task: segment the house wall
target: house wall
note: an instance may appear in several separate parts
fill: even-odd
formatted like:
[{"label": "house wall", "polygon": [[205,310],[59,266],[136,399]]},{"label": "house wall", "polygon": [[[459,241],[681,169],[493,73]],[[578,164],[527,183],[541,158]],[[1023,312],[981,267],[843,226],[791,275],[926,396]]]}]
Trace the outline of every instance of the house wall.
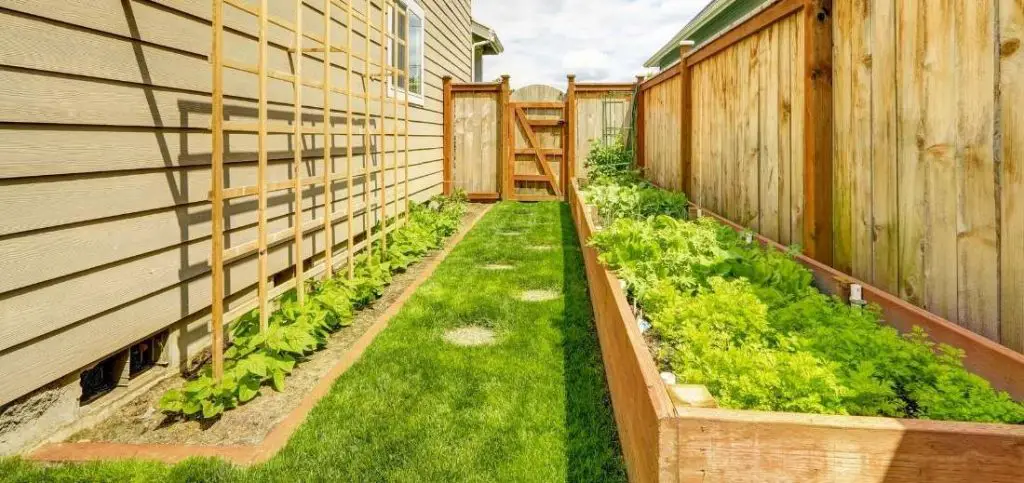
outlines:
[{"label": "house wall", "polygon": [[[181,328],[172,351],[182,363],[205,344],[211,289],[207,261],[210,254],[210,91],[211,2],[207,0],[0,0],[0,157],[0,351],[0,406],[98,361],[143,338],[168,328]],[[391,166],[394,150],[408,151],[410,197],[419,201],[441,192],[442,75],[468,82],[471,76],[470,0],[419,0],[427,16],[426,41],[425,106],[410,109],[409,145],[386,139],[384,162]],[[225,5],[225,56],[255,65],[257,57],[257,19]],[[229,187],[255,183],[256,135],[232,134],[226,136],[226,179]],[[225,73],[225,116],[233,120],[256,119],[256,76],[230,71]],[[253,197],[231,201],[225,209],[228,247],[255,239],[257,219]],[[270,135],[268,178],[271,182],[289,179],[294,140],[285,135]],[[234,303],[253,292],[256,277],[255,258],[248,258],[227,269],[228,291]],[[292,33],[272,26],[270,30],[269,68],[293,73]],[[378,128],[380,105],[353,101],[355,172],[363,167],[363,129],[367,111],[372,129]],[[270,120],[292,122],[292,86],[272,80],[268,87]],[[268,231],[272,232],[290,227],[291,192],[272,193],[268,202]],[[302,138],[306,176],[322,173],[322,135]],[[320,90],[304,90],[304,125],[319,126],[324,98]],[[323,34],[323,1],[310,1],[304,5],[305,31]],[[304,220],[313,220],[323,208],[323,187],[309,188],[303,202]],[[270,273],[288,269],[293,264],[288,243],[270,250]],[[303,76],[319,81],[323,75],[322,53],[302,57]],[[347,136],[334,137],[333,172],[345,172]],[[332,32],[336,44],[346,45],[345,11],[334,6]],[[342,94],[332,95],[332,124],[344,129],[347,106]],[[362,85],[362,64],[353,59],[353,91],[379,93],[381,84]],[[333,84],[346,88],[345,54],[333,54]],[[304,254],[323,251],[323,230],[306,235]],[[271,1],[271,15],[293,20],[293,2]],[[365,49],[365,24],[354,20],[353,49]],[[334,187],[334,211],[346,210],[345,182]],[[333,227],[342,252],[349,229],[344,221]],[[371,58],[380,59],[380,34],[371,29]],[[380,15],[381,4],[373,0],[371,15]],[[353,0],[356,12],[365,11],[365,2]],[[359,182],[353,192],[360,198],[365,187]],[[363,219],[356,216],[356,233],[362,232]],[[375,153],[370,161],[376,167],[382,158]]]}]

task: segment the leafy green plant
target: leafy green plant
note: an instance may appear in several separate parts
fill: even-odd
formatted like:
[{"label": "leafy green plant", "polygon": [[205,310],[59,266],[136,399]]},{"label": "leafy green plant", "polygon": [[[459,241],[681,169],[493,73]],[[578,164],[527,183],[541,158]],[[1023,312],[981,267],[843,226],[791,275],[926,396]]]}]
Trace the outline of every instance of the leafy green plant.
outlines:
[{"label": "leafy green plant", "polygon": [[904,336],[883,324],[878,309],[852,307],[822,294],[812,286],[812,273],[787,254],[746,242],[743,236],[709,218],[687,221],[675,201],[637,193],[657,189],[632,178],[598,170],[585,189],[584,199],[598,208],[600,216],[613,221],[593,235],[589,243],[597,249],[601,260],[624,281],[630,296],[643,308],[654,329],[660,363],[687,383],[705,384],[723,406],[731,408],[1024,424],[1024,406],[963,367],[963,351],[935,343],[919,328]]},{"label": "leafy green plant", "polygon": [[631,150],[623,144],[621,139],[607,145],[596,139],[591,144],[589,153],[584,165],[591,181],[600,180],[612,180],[624,178],[636,179],[640,177],[638,172],[633,169],[634,156]]},{"label": "leafy green plant", "polygon": [[455,233],[466,210],[466,199],[463,193],[452,197],[434,197],[425,206],[413,205],[410,211],[409,222],[388,234],[389,240],[387,255],[383,260],[378,250],[355,257],[354,275],[350,280],[343,275],[315,283],[304,304],[299,304],[294,289],[279,299],[280,308],[270,315],[267,331],[259,331],[259,312],[254,309],[231,324],[232,344],[225,352],[224,377],[218,382],[213,378],[211,366],[206,366],[180,389],[167,391],[162,397],[159,406],[165,412],[191,418],[211,419],[258,396],[266,384],[278,391],[284,391],[286,377],[302,359],[326,345],[330,334],[350,325],[355,310],[363,308],[382,295],[384,289],[391,281],[393,272],[402,271],[433,249],[440,247],[446,238]]}]

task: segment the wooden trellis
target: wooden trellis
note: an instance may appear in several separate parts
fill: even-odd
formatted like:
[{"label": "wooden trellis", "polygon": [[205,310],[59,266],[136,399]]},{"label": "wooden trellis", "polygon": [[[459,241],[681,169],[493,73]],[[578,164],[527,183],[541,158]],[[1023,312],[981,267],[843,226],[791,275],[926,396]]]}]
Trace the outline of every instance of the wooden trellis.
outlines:
[{"label": "wooden trellis", "polygon": [[[211,191],[212,249],[210,260],[212,275],[212,353],[214,377],[219,380],[223,373],[224,323],[258,308],[261,332],[268,329],[271,300],[294,288],[299,302],[305,299],[306,281],[319,277],[330,278],[343,261],[347,266],[347,277],[354,277],[354,254],[361,249],[371,250],[374,241],[380,240],[380,256],[385,258],[388,228],[386,182],[386,138],[391,135],[395,222],[389,228],[394,231],[409,217],[408,147],[409,109],[408,95],[399,91],[400,79],[409,85],[408,50],[400,67],[388,62],[389,48],[395,61],[398,46],[405,46],[410,34],[408,16],[404,16],[404,36],[393,34],[388,24],[398,25],[399,8],[393,1],[385,0],[376,16],[371,0],[364,0],[365,12],[355,12],[352,1],[323,0],[323,36],[304,31],[304,0],[294,0],[294,19],[284,19],[270,14],[268,0],[261,0],[256,7],[239,0],[213,0],[212,31],[212,187]],[[225,188],[224,161],[225,133],[257,134],[257,169],[255,185]],[[258,22],[258,64],[250,65],[232,60],[224,49],[224,5],[252,15]],[[224,76],[225,68],[257,76],[257,123],[227,120],[224,111]],[[225,201],[253,197],[257,200],[258,231],[256,240],[225,248]],[[225,311],[225,266],[253,254],[257,255],[257,295]],[[268,183],[268,135],[293,135],[293,167],[290,180]],[[268,122],[268,79],[290,83],[293,88],[293,123]],[[353,134],[354,98],[363,101],[363,207],[353,204],[354,163]],[[270,26],[293,33],[292,73],[269,69],[268,54]],[[294,196],[291,228],[268,234],[267,199],[269,193],[291,190]],[[294,278],[270,287],[267,248],[290,241],[293,246]],[[304,136],[321,136],[323,172],[320,176],[302,177]],[[321,90],[323,96],[322,127],[303,127],[303,87]],[[302,219],[302,201],[305,188],[323,185],[323,216],[304,223]],[[317,253],[303,254],[304,236],[321,229],[324,234],[323,260],[306,270],[305,263]],[[345,259],[335,261],[334,224],[347,219],[348,230]],[[321,80],[312,80],[303,75],[302,58],[319,54],[324,66]],[[340,174],[332,171],[335,135],[345,137],[346,171]],[[332,95],[344,96],[346,121],[343,129],[332,127]],[[335,183],[346,181],[346,213],[333,213]],[[331,33],[341,20],[332,14],[335,8],[344,13],[345,45],[336,45]],[[353,43],[354,19],[362,22],[365,42],[362,53],[357,53]],[[331,75],[339,59],[333,54],[344,54],[344,87],[336,85]],[[404,134],[404,194],[399,194],[399,136]],[[353,217],[362,212],[364,240],[357,244]],[[371,32],[379,33],[380,60],[371,59]],[[372,205],[370,179],[375,175],[379,199],[377,206]],[[373,80],[379,83],[379,96],[370,95]],[[379,228],[374,235],[370,216],[375,216]],[[353,81],[361,77],[363,88],[358,93]],[[361,63],[360,76],[355,73],[353,58]],[[394,84],[389,110],[388,82]],[[404,219],[399,219],[400,201],[404,201]],[[374,117],[370,106],[377,103],[380,112]],[[376,116],[377,130],[370,129]],[[378,139],[375,149],[372,140],[375,135]],[[379,167],[372,166],[375,155]]]}]

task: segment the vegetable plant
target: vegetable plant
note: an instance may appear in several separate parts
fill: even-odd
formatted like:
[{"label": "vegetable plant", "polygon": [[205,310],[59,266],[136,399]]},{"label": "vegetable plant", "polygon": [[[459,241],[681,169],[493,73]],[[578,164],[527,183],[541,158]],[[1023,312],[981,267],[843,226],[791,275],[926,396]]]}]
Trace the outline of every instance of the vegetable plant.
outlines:
[{"label": "vegetable plant", "polygon": [[676,198],[638,179],[630,169],[607,161],[607,153],[598,150],[593,162],[601,168],[594,170],[582,196],[609,222],[588,240],[598,251],[600,259],[624,281],[629,296],[643,309],[658,340],[656,359],[682,382],[706,385],[723,407],[746,409],[1024,424],[1024,406],[963,367],[964,351],[932,341],[920,327],[904,335],[884,325],[877,307],[852,307],[813,288],[811,272],[793,259],[793,249],[788,254],[746,242],[741,234],[709,218],[686,220],[685,197]]},{"label": "vegetable plant", "polygon": [[268,385],[276,391],[284,391],[286,376],[305,358],[326,345],[331,334],[351,324],[355,310],[363,308],[382,295],[394,272],[400,272],[432,250],[440,247],[446,238],[455,233],[466,210],[466,197],[460,193],[450,197],[435,196],[424,206],[414,204],[410,210],[408,223],[390,233],[387,254],[382,258],[380,252],[362,253],[354,259],[354,277],[350,279],[344,274],[314,283],[305,303],[299,304],[294,290],[279,298],[279,309],[270,315],[268,330],[260,332],[258,308],[249,312],[231,324],[231,345],[224,353],[225,362],[223,378],[217,383],[212,376],[212,368],[208,365],[182,387],[165,393],[158,404],[163,412],[191,418],[211,419],[258,396],[263,388]]}]

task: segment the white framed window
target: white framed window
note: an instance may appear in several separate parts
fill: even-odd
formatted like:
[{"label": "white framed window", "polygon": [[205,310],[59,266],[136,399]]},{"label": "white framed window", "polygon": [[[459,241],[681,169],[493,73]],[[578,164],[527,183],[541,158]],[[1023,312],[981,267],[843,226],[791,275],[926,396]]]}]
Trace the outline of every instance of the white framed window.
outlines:
[{"label": "white framed window", "polygon": [[389,67],[408,69],[408,77],[393,74],[389,76],[389,96],[397,97],[407,96],[410,103],[422,106],[424,102],[425,54],[425,16],[422,8],[413,0],[396,1],[397,9],[388,7],[388,24],[391,36],[402,40],[404,44],[390,39],[387,46]]}]

